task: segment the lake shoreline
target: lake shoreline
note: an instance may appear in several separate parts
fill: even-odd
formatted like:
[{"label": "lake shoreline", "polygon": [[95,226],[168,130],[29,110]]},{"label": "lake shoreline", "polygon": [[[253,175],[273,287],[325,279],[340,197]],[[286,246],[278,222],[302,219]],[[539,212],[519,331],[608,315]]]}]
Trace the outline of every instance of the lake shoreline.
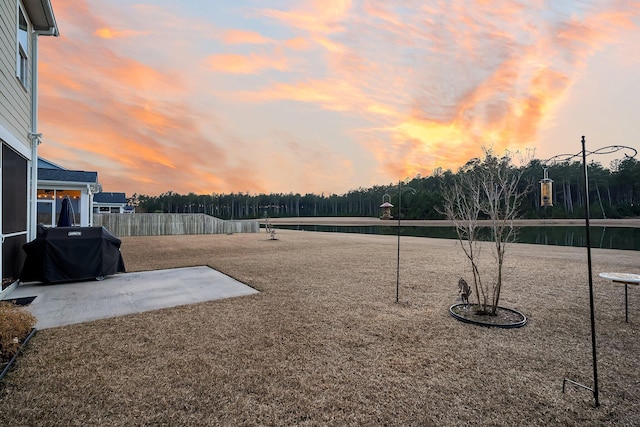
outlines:
[{"label": "lake shoreline", "polygon": [[[271,225],[317,225],[340,226],[392,226],[397,224],[397,219],[386,220],[382,220],[376,217],[285,217],[281,218],[269,218],[268,220]],[[514,225],[518,227],[538,226],[585,226],[585,219],[520,219],[514,221]],[[590,226],[617,227],[640,228],[640,218],[620,219],[602,219],[590,219]],[[402,226],[411,227],[450,227],[454,226],[453,222],[446,220],[406,220],[404,218],[401,222]],[[477,223],[482,226],[489,225],[489,221],[481,220]],[[267,222],[265,218],[258,220],[262,226]]]}]

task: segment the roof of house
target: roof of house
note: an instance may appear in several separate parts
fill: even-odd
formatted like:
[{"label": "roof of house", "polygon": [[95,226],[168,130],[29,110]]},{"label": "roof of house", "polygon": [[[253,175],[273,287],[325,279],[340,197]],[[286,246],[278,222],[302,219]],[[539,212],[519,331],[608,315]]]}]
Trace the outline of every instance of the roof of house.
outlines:
[{"label": "roof of house", "polygon": [[37,164],[38,169],[57,169],[64,170],[65,168],[41,157],[38,157],[38,166]]},{"label": "roof of house", "polygon": [[51,35],[58,36],[59,34],[58,28],[50,0],[23,0],[23,3],[30,20],[36,31],[50,31]]},{"label": "roof of house", "polygon": [[125,194],[120,192],[101,192],[94,195],[94,200],[93,198],[94,203],[100,203],[121,204],[126,204],[127,200]]},{"label": "roof of house", "polygon": [[96,172],[76,171],[60,169],[54,169],[38,168],[38,181],[52,181],[67,182],[71,183],[75,182],[88,183],[97,183],[98,178],[97,177],[98,173]]},{"label": "roof of house", "polygon": [[38,181],[50,181],[76,183],[98,183],[98,173],[91,171],[85,171],[69,170],[46,159],[38,157]]}]

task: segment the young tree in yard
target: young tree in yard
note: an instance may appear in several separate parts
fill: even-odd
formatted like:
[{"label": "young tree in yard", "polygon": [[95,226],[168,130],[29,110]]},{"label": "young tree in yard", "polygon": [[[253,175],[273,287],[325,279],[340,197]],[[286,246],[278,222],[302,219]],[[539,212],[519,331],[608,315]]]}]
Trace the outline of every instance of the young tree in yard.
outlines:
[{"label": "young tree in yard", "polygon": [[[463,250],[471,265],[478,313],[495,315],[498,307],[503,280],[504,255],[508,244],[514,241],[518,233],[512,222],[518,217],[518,209],[529,188],[520,186],[522,170],[511,166],[511,158],[508,154],[500,158],[494,156],[490,150],[484,150],[485,158],[471,160],[459,170],[453,185],[443,189],[443,212],[449,220],[453,221]],[[480,265],[480,247],[478,236],[480,220],[486,223],[490,233],[496,270],[494,274],[483,280]]]},{"label": "young tree in yard", "polygon": [[481,198],[480,187],[475,183],[479,180],[476,176],[478,159],[473,159],[461,168],[453,183],[443,189],[443,214],[454,223],[460,244],[471,265],[475,294],[478,299],[478,305],[486,299],[478,262],[480,253],[480,247],[477,234],[479,230],[478,222],[481,211]]}]

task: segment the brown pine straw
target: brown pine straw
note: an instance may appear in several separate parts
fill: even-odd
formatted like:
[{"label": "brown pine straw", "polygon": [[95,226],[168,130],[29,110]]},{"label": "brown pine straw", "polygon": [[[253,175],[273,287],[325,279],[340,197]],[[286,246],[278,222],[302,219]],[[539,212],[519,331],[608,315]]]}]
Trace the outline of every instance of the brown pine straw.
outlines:
[{"label": "brown pine straw", "polygon": [[640,272],[639,252],[593,249],[594,289],[601,406],[595,410],[591,392],[570,385],[562,395],[563,377],[591,385],[593,379],[589,314],[586,249],[516,244],[508,248],[501,306],[522,311],[530,320],[524,328],[504,330],[474,326],[452,319],[447,308],[457,300],[457,280],[462,276],[470,280],[465,259],[455,240],[401,237],[400,304],[395,303],[397,237],[277,230],[278,240],[270,240],[264,232],[257,234],[139,237],[123,238],[122,252],[129,271],[208,265],[262,291],[256,295],[202,303],[39,331],[0,388],[0,425],[210,425],[249,426],[260,425],[355,426],[368,425],[639,425],[640,417],[640,288],[629,288],[630,323],[624,322],[624,288],[597,278],[600,271]]}]

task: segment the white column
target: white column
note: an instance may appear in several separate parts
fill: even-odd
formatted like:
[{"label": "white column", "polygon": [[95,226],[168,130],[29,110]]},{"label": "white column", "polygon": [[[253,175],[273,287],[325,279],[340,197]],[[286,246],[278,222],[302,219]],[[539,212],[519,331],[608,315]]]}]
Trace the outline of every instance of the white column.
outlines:
[{"label": "white column", "polygon": [[89,203],[90,197],[90,191],[88,187],[81,191],[79,207],[80,209],[80,226],[84,227],[88,227],[90,223],[90,214],[89,209],[90,201]]}]

